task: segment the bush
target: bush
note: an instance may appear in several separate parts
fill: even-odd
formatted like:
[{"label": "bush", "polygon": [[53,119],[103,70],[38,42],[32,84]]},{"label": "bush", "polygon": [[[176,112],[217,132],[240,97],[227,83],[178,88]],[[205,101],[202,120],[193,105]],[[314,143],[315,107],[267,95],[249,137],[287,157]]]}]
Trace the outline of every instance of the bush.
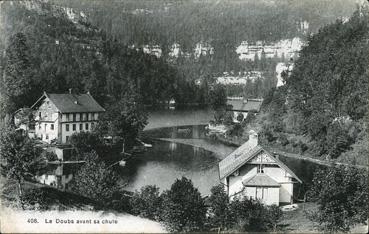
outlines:
[{"label": "bush", "polygon": [[250,200],[245,197],[238,197],[233,200],[230,204],[229,208],[230,216],[230,223],[237,232],[258,232],[275,231],[277,227],[277,224],[283,214],[277,206],[266,206],[262,204],[258,201]]},{"label": "bush", "polygon": [[57,161],[58,159],[57,155],[55,153],[51,152],[44,151],[43,153],[42,153],[45,158],[50,162],[51,161]]},{"label": "bush", "polygon": [[236,121],[242,122],[244,119],[244,115],[241,113],[238,114],[236,119],[238,120]]},{"label": "bush", "polygon": [[229,199],[224,189],[224,186],[220,184],[211,188],[211,195],[209,198],[209,211],[210,215],[209,216],[209,224],[211,228],[220,228],[221,230],[225,230],[229,228]]},{"label": "bush", "polygon": [[203,230],[204,225],[206,216],[206,208],[204,202],[204,200],[201,196],[200,192],[195,188],[190,180],[184,177],[181,179],[177,179],[172,185],[170,190],[165,191],[162,195],[163,200],[163,204],[161,216],[161,219],[170,231],[177,232],[182,232],[199,231]]},{"label": "bush", "polygon": [[97,152],[100,156],[104,155],[104,152],[105,146],[103,142],[96,133],[88,132],[81,131],[83,132],[74,133],[70,138],[70,143],[74,149],[77,153],[77,159],[84,159],[85,154],[90,152],[93,151]]},{"label": "bush", "polygon": [[31,210],[48,210],[53,202],[52,200],[44,190],[38,188],[32,189],[31,189],[23,193],[21,197],[21,202],[24,208],[24,209]]},{"label": "bush", "polygon": [[308,193],[309,199],[313,199],[317,200],[319,210],[309,213],[308,217],[313,221],[319,224],[322,230],[332,232],[348,232],[355,224],[366,224],[368,216],[368,175],[366,170],[360,170],[352,167],[348,168],[342,166],[338,167],[331,167],[319,170],[315,172],[312,182],[312,186]]},{"label": "bush", "polygon": [[71,190],[84,196],[86,196],[98,202],[99,202],[105,206],[109,206],[111,200],[113,195],[118,189],[117,180],[118,182],[119,178],[116,173],[115,173],[104,164],[104,162],[98,161],[98,157],[96,152],[92,152],[85,155],[86,162],[77,173],[74,177],[71,183]]},{"label": "bush", "polygon": [[133,196],[130,200],[130,205],[132,208],[132,213],[136,215],[154,220],[158,220],[159,219],[159,215],[161,211],[162,202],[162,198],[160,196],[158,187],[150,185],[142,187],[140,191],[136,191]]},{"label": "bush", "polygon": [[331,124],[328,129],[326,142],[327,142],[328,153],[332,158],[336,158],[349,149],[350,145],[354,142],[352,138],[349,134],[347,130],[338,123],[337,122],[332,124]]}]

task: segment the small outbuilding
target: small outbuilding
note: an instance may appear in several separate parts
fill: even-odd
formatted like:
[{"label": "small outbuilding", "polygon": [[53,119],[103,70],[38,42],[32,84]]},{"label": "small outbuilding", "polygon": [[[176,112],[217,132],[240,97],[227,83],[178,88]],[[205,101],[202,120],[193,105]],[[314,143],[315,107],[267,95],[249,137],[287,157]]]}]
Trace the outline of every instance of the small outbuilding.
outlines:
[{"label": "small outbuilding", "polygon": [[228,97],[227,100],[227,111],[232,111],[233,113],[233,121],[235,122],[239,122],[239,115],[242,114],[243,118],[242,120],[247,117],[248,113],[256,113],[260,112],[261,107],[263,100],[264,99],[246,99],[242,97]]}]

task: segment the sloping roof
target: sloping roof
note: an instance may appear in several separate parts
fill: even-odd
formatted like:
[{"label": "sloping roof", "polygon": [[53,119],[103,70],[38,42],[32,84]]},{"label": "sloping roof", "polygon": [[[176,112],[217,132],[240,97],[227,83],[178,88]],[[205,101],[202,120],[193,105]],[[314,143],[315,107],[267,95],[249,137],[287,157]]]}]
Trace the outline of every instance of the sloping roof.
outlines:
[{"label": "sloping roof", "polygon": [[32,108],[37,105],[36,104],[42,100],[47,97],[56,107],[61,113],[66,113],[87,112],[104,112],[105,110],[104,108],[99,105],[93,97],[89,94],[69,94],[71,93],[64,94],[50,94],[44,93],[44,94],[32,107]]},{"label": "sloping roof", "polygon": [[272,158],[280,167],[284,169],[294,178],[301,183],[302,183],[301,179],[298,178],[294,172],[290,169],[282,162],[278,159],[273,156],[267,151],[260,146],[259,145],[255,146],[252,146],[248,140],[247,142],[246,142],[230,154],[224,159],[219,163],[219,173],[220,179],[222,179],[228,176],[241,167],[260,152],[263,151],[268,154],[268,156]]},{"label": "sloping roof", "polygon": [[227,101],[227,105],[233,107],[229,108],[231,110],[248,112],[250,111],[254,111],[259,112],[262,104],[262,100],[250,99],[245,99],[247,100],[241,99],[228,99]]},{"label": "sloping roof", "polygon": [[230,154],[224,159],[219,163],[219,170],[220,178],[222,179],[233,173],[236,170],[243,165],[250,159],[262,150],[261,146],[257,146],[253,147],[250,143],[249,140],[242,145]]},{"label": "sloping roof", "polygon": [[253,187],[261,186],[266,187],[280,187],[280,184],[274,180],[269,176],[263,173],[259,173],[245,180],[241,182],[244,186]]}]

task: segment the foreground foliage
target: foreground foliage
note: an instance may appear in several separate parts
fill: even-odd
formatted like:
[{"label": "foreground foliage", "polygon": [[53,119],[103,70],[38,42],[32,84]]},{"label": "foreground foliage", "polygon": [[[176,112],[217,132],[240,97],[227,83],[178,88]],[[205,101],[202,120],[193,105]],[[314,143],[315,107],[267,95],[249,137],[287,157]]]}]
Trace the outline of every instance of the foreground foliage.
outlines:
[{"label": "foreground foliage", "polygon": [[318,170],[315,174],[312,183],[312,187],[309,192],[310,199],[316,199],[319,206],[318,210],[309,214],[309,218],[319,224],[320,228],[325,231],[336,232],[348,232],[351,228],[357,224],[366,224],[368,216],[368,176],[367,171],[354,168],[341,167],[331,167],[324,170]]},{"label": "foreground foliage", "polygon": [[2,129],[2,131],[0,134],[0,147],[1,167],[1,171],[2,175],[8,179],[12,179],[16,181],[18,185],[19,196],[22,196],[23,192],[22,185],[23,181],[30,178],[40,173],[46,166],[46,157],[41,148],[36,146],[34,141],[11,128]]},{"label": "foreground foliage", "polygon": [[219,185],[211,188],[211,195],[209,199],[210,206],[209,209],[210,214],[209,221],[210,228],[215,229],[242,232],[252,231],[256,232],[277,231],[277,224],[282,216],[282,212],[278,206],[266,206],[255,200],[250,200],[245,197],[236,197],[229,201],[228,195],[225,193],[223,185]]},{"label": "foreground foliage", "polygon": [[162,212],[161,217],[163,223],[167,226],[170,231],[177,232],[188,232],[199,231],[203,230],[205,219],[206,209],[204,201],[198,189],[194,187],[192,181],[184,177],[180,178],[182,179],[177,179],[172,185],[170,189],[166,191],[162,194],[163,200]]},{"label": "foreground foliage", "polygon": [[119,179],[115,172],[110,169],[106,166],[104,162],[100,161],[96,152],[92,151],[92,152],[86,154],[85,156],[86,162],[76,174],[73,179],[71,183],[71,191],[82,195],[90,198],[100,203],[104,206],[108,206],[114,193],[118,191],[119,188],[117,183]]}]

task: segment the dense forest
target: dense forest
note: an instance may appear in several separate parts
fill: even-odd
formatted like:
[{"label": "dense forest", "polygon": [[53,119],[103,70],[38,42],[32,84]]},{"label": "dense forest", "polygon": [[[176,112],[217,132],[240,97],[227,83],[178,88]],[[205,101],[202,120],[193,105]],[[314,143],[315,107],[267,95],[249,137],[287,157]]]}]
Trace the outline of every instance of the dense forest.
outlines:
[{"label": "dense forest", "polygon": [[[50,92],[64,92],[70,88],[77,92],[90,91],[95,98],[105,106],[119,100],[128,89],[137,90],[139,101],[149,105],[166,102],[173,98],[180,104],[196,103],[205,105],[209,103],[209,92],[214,82],[214,77],[225,71],[246,71],[257,69],[264,71],[266,79],[251,82],[238,92],[231,88],[227,90],[229,95],[243,93],[248,97],[262,97],[275,85],[274,74],[275,61],[260,58],[253,62],[243,62],[238,59],[235,48],[242,40],[254,40],[274,41],[304,34],[299,28],[299,23],[306,19],[310,24],[309,33],[315,31],[319,26],[331,22],[334,18],[347,16],[352,12],[353,4],[345,2],[319,1],[319,4],[304,0],[301,4],[290,4],[286,1],[262,1],[258,3],[250,1],[72,1],[35,1],[6,2],[1,4],[0,44],[1,60],[1,114],[10,113],[21,107],[31,105],[44,90]],[[201,42],[210,43],[216,52],[211,56],[201,56],[196,59],[192,57],[169,60],[167,55],[170,47],[174,42],[180,43],[183,50],[191,53],[196,43]],[[130,49],[132,45],[140,46],[144,44],[159,44],[163,51],[163,56],[159,58],[145,54],[141,49]],[[319,16],[322,6],[329,7],[324,17]]]},{"label": "dense forest", "polygon": [[71,88],[76,92],[90,92],[105,107],[120,100],[129,89],[138,94],[138,101],[148,105],[160,103],[175,98],[178,103],[193,102],[204,103],[204,98],[195,98],[204,94],[204,90],[192,83],[187,82],[175,68],[164,60],[145,54],[140,50],[130,49],[125,45],[113,38],[108,36],[105,32],[89,24],[87,20],[81,20],[74,22],[69,19],[65,10],[42,1],[32,2],[6,2],[1,5],[1,40],[0,44],[1,54],[1,114],[10,113],[21,107],[30,106],[44,91],[62,93]]},{"label": "dense forest", "polygon": [[[350,16],[354,10],[355,2],[342,0],[330,1],[300,1],[296,5],[287,0],[278,1],[266,0],[261,1],[239,0],[216,1],[210,0],[203,1],[193,0],[188,1],[166,0],[153,1],[149,0],[136,1],[132,0],[94,1],[87,0],[77,1],[63,1],[53,0],[55,4],[83,11],[89,18],[92,24],[107,31],[108,35],[127,45],[134,45],[138,47],[145,45],[159,45],[163,52],[163,56],[166,57],[172,45],[177,42],[185,53],[192,53],[197,43],[209,43],[214,49],[214,53],[210,58],[202,59],[201,70],[194,64],[185,60],[180,61],[175,65],[182,70],[191,67],[191,73],[186,75],[187,80],[196,79],[205,72],[204,67],[210,68],[206,75],[220,74],[225,71],[239,71],[255,69],[257,65],[244,63],[239,60],[235,50],[242,41],[254,42],[259,40],[267,42],[273,42],[283,39],[298,37],[304,38],[311,33],[315,33],[322,26],[332,22],[337,18]],[[307,22],[310,26],[305,30],[300,27],[303,22]]]},{"label": "dense forest", "polygon": [[267,115],[262,122],[262,134],[266,143],[270,144],[277,143],[287,148],[294,149],[301,153],[307,151],[316,156],[324,155],[333,159],[338,158],[353,163],[367,164],[368,146],[368,134],[367,130],[368,116],[368,83],[369,79],[368,64],[369,49],[368,44],[369,33],[368,22],[368,10],[367,5],[362,5],[347,22],[338,21],[323,28],[308,39],[308,46],[303,48],[290,76],[286,76],[286,86],[274,89],[267,95],[264,103],[264,109]]}]

